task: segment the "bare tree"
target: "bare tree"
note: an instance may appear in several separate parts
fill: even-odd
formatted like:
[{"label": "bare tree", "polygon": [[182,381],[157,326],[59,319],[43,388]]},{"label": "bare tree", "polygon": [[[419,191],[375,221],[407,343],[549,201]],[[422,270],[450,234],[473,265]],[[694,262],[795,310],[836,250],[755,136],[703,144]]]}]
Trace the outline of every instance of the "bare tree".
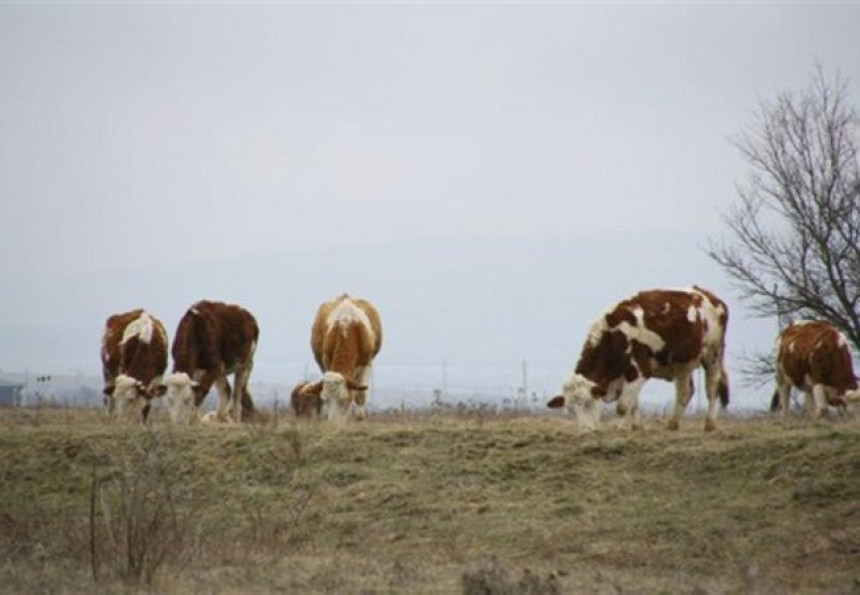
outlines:
[{"label": "bare tree", "polygon": [[[830,82],[819,66],[810,78],[810,85],[799,94],[784,92],[772,103],[761,104],[753,126],[739,135],[733,143],[753,169],[746,185],[738,187],[739,201],[723,216],[731,238],[721,243],[712,242],[707,253],[729,274],[743,298],[760,317],[781,316],[824,319],[842,331],[860,352],[860,317],[857,310],[860,297],[860,168],[858,164],[858,116],[847,95],[847,83],[838,75]],[[767,373],[766,358],[760,355],[751,358],[748,372],[753,375]]]}]

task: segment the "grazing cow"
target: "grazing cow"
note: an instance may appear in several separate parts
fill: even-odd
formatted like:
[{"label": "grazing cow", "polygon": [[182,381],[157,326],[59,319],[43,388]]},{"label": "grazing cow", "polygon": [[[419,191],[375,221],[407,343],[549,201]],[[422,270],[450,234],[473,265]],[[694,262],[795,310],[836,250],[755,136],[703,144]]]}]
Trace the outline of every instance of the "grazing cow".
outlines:
[{"label": "grazing cow", "polygon": [[[247,387],[259,334],[258,326],[252,314],[237,305],[203,300],[196,303],[185,313],[178,325],[172,348],[174,362],[173,371],[166,379],[168,404],[173,421],[179,423],[190,423],[197,418],[197,410],[214,384],[220,394],[216,417],[221,421],[227,421],[228,415],[238,422],[254,413],[254,406]],[[228,374],[235,374],[232,392],[227,378]]]},{"label": "grazing cow", "polygon": [[307,384],[299,389],[300,394],[318,396],[329,420],[345,420],[354,403],[355,417],[360,420],[365,418],[366,391],[373,359],[381,349],[382,329],[379,314],[373,305],[367,301],[344,294],[319,306],[312,328],[311,345],[316,360],[323,374],[321,381]]},{"label": "grazing cow", "polygon": [[787,418],[790,392],[793,387],[805,393],[807,400],[811,396],[814,408],[813,413],[816,419],[824,416],[828,404],[845,412],[848,402],[860,402],[860,392],[857,379],[854,374],[851,355],[845,336],[826,321],[798,321],[786,327],[777,338],[775,348],[776,353],[775,376],[776,388],[771,401],[771,411],[780,410],[782,419]]},{"label": "grazing cow", "polygon": [[103,370],[105,402],[111,417],[125,418],[130,416],[139,417],[145,422],[148,417],[152,399],[164,394],[166,389],[161,380],[167,365],[167,335],[163,325],[160,321],[142,309],[136,309],[128,312],[112,315],[107,319],[101,346],[101,357]]},{"label": "grazing cow", "polygon": [[322,401],[319,395],[313,394],[309,392],[304,392],[304,389],[311,383],[307,382],[301,382],[294,387],[291,394],[291,406],[297,418],[304,417],[312,418],[319,415],[322,407]]},{"label": "grazing cow", "polygon": [[717,405],[718,398],[724,407],[729,403],[728,380],[723,361],[728,312],[726,305],[712,293],[696,286],[688,289],[674,290],[661,289],[641,292],[614,305],[592,324],[576,367],[563,384],[563,393],[549,401],[548,406],[553,408],[567,406],[573,411],[581,428],[595,430],[600,416],[599,400],[618,402],[616,408],[624,426],[632,413],[634,429],[640,426],[638,396],[645,382],[653,377],[674,381],[676,390],[676,403],[668,425],[669,430],[678,430],[680,419],[693,393],[692,374],[701,365],[706,373],[706,390],[709,404],[705,427],[706,432],[716,429]]}]

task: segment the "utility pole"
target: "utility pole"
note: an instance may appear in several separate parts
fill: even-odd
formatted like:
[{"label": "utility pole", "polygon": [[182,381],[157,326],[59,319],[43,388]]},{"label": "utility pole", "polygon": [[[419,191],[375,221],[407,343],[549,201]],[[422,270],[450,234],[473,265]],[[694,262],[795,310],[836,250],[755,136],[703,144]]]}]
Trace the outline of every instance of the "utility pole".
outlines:
[{"label": "utility pole", "polygon": [[522,359],[522,381],[523,393],[527,398],[528,392],[528,364],[526,359]]}]

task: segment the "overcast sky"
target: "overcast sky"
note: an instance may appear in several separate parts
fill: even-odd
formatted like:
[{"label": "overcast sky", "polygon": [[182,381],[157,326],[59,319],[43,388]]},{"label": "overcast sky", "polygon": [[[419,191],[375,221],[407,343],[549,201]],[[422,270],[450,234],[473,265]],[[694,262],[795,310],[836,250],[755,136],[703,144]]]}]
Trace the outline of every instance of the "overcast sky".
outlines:
[{"label": "overcast sky", "polygon": [[[543,238],[623,238],[629,233],[685,234],[684,251],[696,252],[706,239],[724,230],[720,219],[749,171],[729,139],[751,124],[759,104],[781,91],[804,88],[818,62],[829,77],[838,72],[849,80],[849,100],[860,105],[860,4],[468,4],[295,5],[291,4],[29,4],[0,3],[0,273],[17,282],[0,296],[0,324],[54,323],[65,316],[93,335],[75,354],[97,366],[95,345],[105,316],[124,307],[155,303],[171,326],[193,299],[238,296],[251,307],[274,312],[277,304],[258,301],[283,295],[282,316],[295,296],[281,278],[241,292],[232,286],[229,265],[211,287],[182,277],[195,264],[274,254],[391,244],[425,238],[519,237],[536,242]],[[584,281],[569,274],[538,296],[520,298],[551,311],[587,295],[595,297],[561,320],[557,341],[571,347],[556,358],[572,364],[585,327],[601,308],[633,291],[618,274]],[[374,277],[348,276],[370,298],[385,290],[392,343],[385,355],[396,359],[398,328],[422,346],[428,340],[410,319],[429,303],[403,309],[405,299],[431,298],[445,279],[415,277],[407,289],[377,270]],[[637,265],[636,283],[706,284],[723,292],[741,321],[743,312],[702,255],[678,257],[676,275],[670,275],[678,247],[637,237],[646,244],[631,251],[629,261],[665,260],[659,275]],[[299,329],[275,349],[262,344],[258,356],[275,362],[288,348],[305,352],[309,313],[341,284],[304,273],[305,293],[294,320],[272,319],[264,330],[270,338],[287,328]],[[51,279],[140,269],[165,273],[141,292],[126,275],[128,294],[114,300],[106,280],[98,296],[78,287],[74,309],[62,301],[66,293],[46,297]],[[477,333],[466,333],[460,348],[473,351]],[[452,283],[478,282],[477,276],[451,274]],[[524,338],[486,336],[494,346]],[[609,269],[628,258],[616,247]],[[462,284],[460,303],[473,293]],[[755,335],[770,343],[769,330]],[[458,259],[450,250],[439,258]]]},{"label": "overcast sky", "polygon": [[2,268],[96,269],[291,249],[451,234],[553,234],[638,229],[717,228],[719,210],[735,197],[734,184],[744,169],[727,139],[750,121],[758,100],[805,83],[816,61],[851,78],[852,93],[860,80],[860,5],[590,5],[289,5],[190,5],[1,5],[0,10],[0,264]]}]

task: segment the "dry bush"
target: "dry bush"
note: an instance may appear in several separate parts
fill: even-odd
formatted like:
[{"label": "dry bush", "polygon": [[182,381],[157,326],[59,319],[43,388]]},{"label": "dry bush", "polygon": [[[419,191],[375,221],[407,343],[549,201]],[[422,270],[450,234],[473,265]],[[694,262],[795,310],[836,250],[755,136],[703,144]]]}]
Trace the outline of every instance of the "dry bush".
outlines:
[{"label": "dry bush", "polygon": [[94,465],[91,487],[88,538],[94,580],[98,580],[101,566],[115,570],[126,582],[151,584],[156,572],[165,565],[180,568],[187,563],[200,536],[200,500],[193,483],[180,470],[175,445],[169,444],[165,434],[147,430],[134,439],[116,467],[101,476]]},{"label": "dry bush", "polygon": [[462,591],[464,595],[557,595],[562,592],[556,573],[551,573],[544,577],[534,574],[528,569],[524,569],[522,576],[518,580],[511,578],[509,570],[504,562],[493,556],[488,562],[477,569],[462,573]]}]

